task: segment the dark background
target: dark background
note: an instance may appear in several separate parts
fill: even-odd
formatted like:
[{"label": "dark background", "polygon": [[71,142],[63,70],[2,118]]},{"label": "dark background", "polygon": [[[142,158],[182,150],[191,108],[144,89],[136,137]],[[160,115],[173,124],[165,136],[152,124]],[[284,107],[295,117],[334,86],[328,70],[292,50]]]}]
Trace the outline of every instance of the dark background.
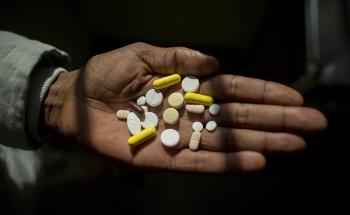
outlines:
[{"label": "dark background", "polygon": [[[291,155],[268,155],[268,167],[260,173],[216,176],[174,173],[142,172],[121,167],[103,159],[79,147],[59,142],[46,146],[43,150],[46,162],[30,202],[23,197],[12,196],[9,190],[0,194],[2,208],[10,214],[24,211],[42,214],[61,214],[65,213],[92,214],[108,213],[135,214],[207,214],[226,213],[239,214],[256,211],[267,213],[328,212],[336,215],[349,204],[348,190],[349,186],[347,149],[349,143],[347,136],[349,114],[348,97],[349,87],[337,84],[325,86],[314,84],[310,89],[302,91],[306,99],[306,105],[318,108],[326,114],[329,120],[329,129],[321,134],[305,137],[310,144],[306,151]],[[71,69],[79,68],[93,55],[107,51],[135,42],[140,41],[162,46],[186,46],[213,55],[220,60],[220,72],[237,74],[261,78],[279,82],[292,86],[307,72],[308,59],[307,52],[305,1],[254,0],[186,1],[182,0],[172,1],[107,1],[58,0],[48,1],[29,1],[15,0],[2,3],[0,10],[0,30],[8,30],[53,45],[69,53],[72,59]],[[0,186],[11,186],[6,183]],[[320,14],[326,17],[330,14]],[[330,35],[335,32],[326,32]]]}]

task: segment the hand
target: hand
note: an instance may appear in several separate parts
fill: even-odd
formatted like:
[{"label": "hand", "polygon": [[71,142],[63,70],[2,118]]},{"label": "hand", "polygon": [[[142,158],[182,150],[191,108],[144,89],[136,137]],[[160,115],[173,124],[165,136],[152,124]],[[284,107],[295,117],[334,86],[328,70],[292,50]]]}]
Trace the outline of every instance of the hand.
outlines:
[{"label": "hand", "polygon": [[[183,171],[208,172],[226,172],[259,170],[265,166],[264,154],[282,152],[289,152],[302,149],[306,146],[305,141],[297,134],[305,132],[311,132],[323,130],[327,125],[326,119],[318,110],[302,107],[303,99],[299,93],[281,84],[255,79],[231,75],[220,75],[201,80],[200,93],[212,96],[221,104],[220,114],[214,117],[206,113],[202,116],[197,116],[204,122],[213,119],[219,124],[215,132],[203,131],[200,150],[194,152],[187,148],[192,131],[192,122],[198,120],[183,111],[178,129],[181,136],[180,145],[175,149],[166,149],[160,142],[160,134],[167,127],[161,119],[157,129],[157,137],[152,139],[133,149],[128,146],[127,140],[130,135],[127,128],[126,121],[116,119],[116,111],[120,109],[127,109],[127,101],[134,100],[152,88],[152,81],[156,79],[159,74],[168,74],[177,72],[184,76],[189,75],[200,77],[206,77],[215,73],[219,67],[216,59],[196,51],[181,47],[173,48],[161,48],[142,43],[136,43],[131,45],[106,53],[91,58],[84,68],[66,74],[62,74],[50,88],[48,95],[45,101],[45,121],[47,126],[58,129],[63,137],[87,146],[97,152],[135,167]],[[163,106],[156,109],[149,109],[160,117],[167,106],[165,96]],[[168,95],[173,91],[181,90],[178,85],[167,90],[164,95]]]}]

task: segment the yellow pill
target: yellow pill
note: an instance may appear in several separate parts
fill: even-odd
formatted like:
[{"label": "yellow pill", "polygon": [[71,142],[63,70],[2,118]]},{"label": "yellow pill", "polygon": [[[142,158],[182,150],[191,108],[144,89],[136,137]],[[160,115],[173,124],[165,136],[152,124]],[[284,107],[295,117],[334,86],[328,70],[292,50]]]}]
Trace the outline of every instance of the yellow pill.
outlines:
[{"label": "yellow pill", "polygon": [[153,83],[153,88],[156,89],[161,89],[166,88],[172,85],[179,83],[181,80],[181,76],[178,74],[174,74],[172,75],[167,76],[154,80]]},{"label": "yellow pill", "polygon": [[168,124],[172,125],[177,123],[179,119],[179,113],[176,109],[172,108],[167,108],[163,113],[163,120]]},{"label": "yellow pill", "polygon": [[213,98],[209,96],[196,93],[186,93],[184,97],[186,101],[187,102],[191,103],[200,104],[207,106],[210,106],[214,102]]},{"label": "yellow pill", "polygon": [[151,127],[144,129],[141,131],[132,136],[128,139],[128,145],[131,146],[135,146],[139,145],[139,144],[144,142],[156,135],[156,129],[154,127]]}]

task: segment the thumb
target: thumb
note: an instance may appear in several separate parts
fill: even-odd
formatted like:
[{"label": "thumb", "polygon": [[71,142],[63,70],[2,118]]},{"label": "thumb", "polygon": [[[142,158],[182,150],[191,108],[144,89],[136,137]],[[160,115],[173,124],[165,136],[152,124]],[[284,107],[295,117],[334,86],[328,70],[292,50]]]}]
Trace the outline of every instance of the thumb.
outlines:
[{"label": "thumb", "polygon": [[207,76],[211,75],[217,71],[219,67],[219,62],[213,57],[202,53],[198,51],[183,47],[178,47],[164,48],[158,47],[143,43],[137,43],[138,48],[134,49],[138,55],[154,72],[164,74],[169,74],[178,73],[182,75],[192,75],[200,77]]}]

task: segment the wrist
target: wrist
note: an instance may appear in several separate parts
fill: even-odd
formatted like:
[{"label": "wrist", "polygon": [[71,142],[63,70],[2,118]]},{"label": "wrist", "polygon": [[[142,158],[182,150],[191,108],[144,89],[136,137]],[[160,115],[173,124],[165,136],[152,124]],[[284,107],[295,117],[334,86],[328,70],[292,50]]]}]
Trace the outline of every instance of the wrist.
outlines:
[{"label": "wrist", "polygon": [[43,117],[42,117],[46,126],[51,129],[59,130],[61,122],[63,118],[62,115],[62,111],[67,101],[70,96],[74,96],[74,88],[77,76],[78,76],[79,70],[76,70],[71,72],[65,73],[61,73],[56,80],[52,83],[44,100],[42,106],[43,104]]}]

